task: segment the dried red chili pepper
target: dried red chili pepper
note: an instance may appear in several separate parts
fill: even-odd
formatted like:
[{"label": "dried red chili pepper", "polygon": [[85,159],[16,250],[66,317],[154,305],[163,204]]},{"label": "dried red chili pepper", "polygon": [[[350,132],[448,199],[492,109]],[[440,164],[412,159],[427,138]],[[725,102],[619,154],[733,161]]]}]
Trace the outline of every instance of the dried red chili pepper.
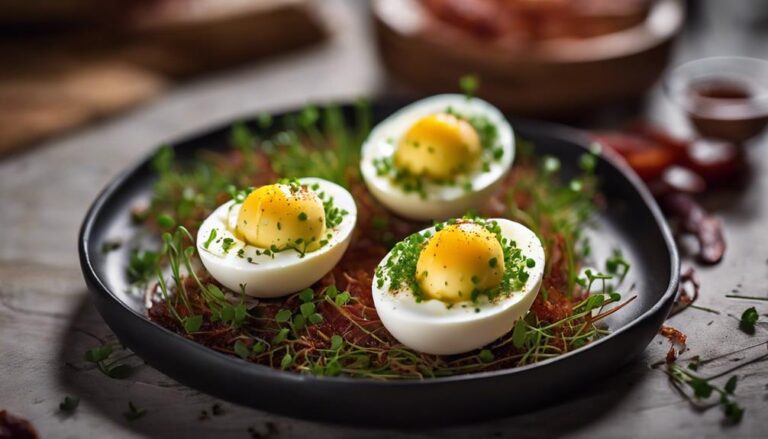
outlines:
[{"label": "dried red chili pepper", "polygon": [[635,134],[609,132],[611,133],[600,133],[593,136],[594,140],[617,153],[627,162],[644,181],[651,181],[661,176],[665,169],[679,162],[682,156],[681,152]]},{"label": "dried red chili pepper", "polygon": [[663,208],[673,216],[679,219],[680,232],[696,235],[700,247],[699,258],[703,263],[714,264],[719,263],[724,254],[726,247],[721,221],[707,212],[691,197],[685,194],[672,192],[665,195],[660,200]]},{"label": "dried red chili pepper", "polygon": [[626,132],[605,132],[594,134],[593,139],[624,159],[648,185],[650,190],[670,215],[679,220],[681,233],[695,234],[700,246],[699,258],[703,263],[716,264],[722,259],[726,246],[720,220],[711,215],[692,198],[688,194],[702,193],[711,183],[720,183],[735,175],[742,167],[743,158],[739,149],[731,143],[706,139],[700,139],[689,142],[677,139],[648,124],[636,123]]}]

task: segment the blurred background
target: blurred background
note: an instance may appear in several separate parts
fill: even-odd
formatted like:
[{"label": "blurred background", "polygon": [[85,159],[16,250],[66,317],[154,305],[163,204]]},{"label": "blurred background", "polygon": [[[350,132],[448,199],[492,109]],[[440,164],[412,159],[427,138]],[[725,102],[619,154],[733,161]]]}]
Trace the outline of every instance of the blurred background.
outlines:
[{"label": "blurred background", "polygon": [[[648,98],[669,67],[685,61],[712,55],[744,55],[766,58],[768,4],[760,1],[608,0],[386,0],[375,1],[247,0],[10,0],[0,3],[0,51],[4,66],[0,72],[0,155],[5,155],[90,123],[148,103],[180,86],[193,87],[207,80],[220,80],[244,91],[230,108],[233,114],[263,107],[262,101],[306,89],[304,101],[320,95],[328,99],[353,95],[409,97],[458,90],[459,77],[472,73],[482,81],[479,94],[514,115],[563,120],[583,126],[609,125],[647,112]],[[263,81],[272,69],[287,68],[266,97],[247,87],[248,81]]]},{"label": "blurred background", "polygon": [[[549,119],[588,129],[593,137],[622,156],[644,179],[671,216],[685,219],[699,214],[686,197],[684,204],[665,200],[666,195],[692,197],[710,211],[720,209],[747,185],[760,152],[744,145],[759,143],[768,113],[768,1],[750,0],[325,0],[6,0],[0,4],[0,194],[5,204],[0,221],[10,231],[1,237],[0,257],[40,259],[60,264],[60,254],[68,254],[87,204],[106,183],[129,164],[160,144],[264,112],[294,109],[309,104],[365,98],[407,101],[436,92],[460,92],[459,79],[471,75],[480,83],[477,93],[514,117]],[[43,219],[72,238],[39,244],[57,249],[41,257],[27,245],[37,228],[29,218]],[[690,252],[703,257],[702,230],[692,226]],[[722,259],[722,250],[701,259],[712,264]],[[52,207],[62,214],[53,220],[45,214]],[[67,197],[47,189],[52,180]]]}]

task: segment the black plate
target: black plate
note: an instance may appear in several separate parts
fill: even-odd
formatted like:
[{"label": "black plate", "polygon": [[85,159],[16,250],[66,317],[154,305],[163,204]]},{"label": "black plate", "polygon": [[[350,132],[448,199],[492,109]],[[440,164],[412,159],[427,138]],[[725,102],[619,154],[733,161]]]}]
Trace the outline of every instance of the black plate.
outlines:
[{"label": "black plate", "polygon": [[[678,285],[679,259],[673,239],[657,205],[637,177],[622,166],[601,156],[597,168],[607,206],[598,216],[591,241],[596,260],[600,261],[615,247],[620,247],[633,266],[625,285],[634,284],[637,300],[609,318],[610,335],[583,348],[556,358],[520,368],[419,381],[384,381],[339,377],[318,377],[279,371],[222,354],[182,337],[148,320],[141,300],[129,293],[125,270],[130,250],[149,237],[129,221],[129,208],[149,199],[155,176],[148,158],[129,169],[109,185],[95,201],[84,221],[80,234],[79,251],[83,273],[101,315],[123,344],[159,370],[182,383],[229,401],[288,416],[339,423],[386,426],[422,426],[473,421],[528,411],[562,399],[576,390],[615,370],[642,352],[657,332],[671,307]],[[517,134],[536,143],[536,154],[550,154],[560,158],[565,176],[576,173],[578,158],[589,144],[583,133],[569,128],[536,122],[513,120],[512,124]],[[228,143],[228,126],[173,144],[178,159],[191,159],[198,149],[219,149]],[[377,104],[373,106],[374,121],[379,121],[394,110],[396,106]],[[116,239],[128,243],[104,256],[101,250],[103,244]],[[344,106],[344,113],[350,123],[354,123],[352,106]]]}]

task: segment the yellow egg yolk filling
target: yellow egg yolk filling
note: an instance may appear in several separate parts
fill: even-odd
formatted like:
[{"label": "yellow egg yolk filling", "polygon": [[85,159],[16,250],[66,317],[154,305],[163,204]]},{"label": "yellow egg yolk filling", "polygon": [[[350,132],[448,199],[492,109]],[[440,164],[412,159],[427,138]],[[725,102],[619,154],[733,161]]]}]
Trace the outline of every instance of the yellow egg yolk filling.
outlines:
[{"label": "yellow egg yolk filling", "polygon": [[250,193],[244,201],[237,218],[237,232],[248,244],[265,249],[277,248],[282,249],[291,247],[307,251],[311,251],[317,249],[325,231],[325,213],[322,202],[314,191],[302,186],[294,185],[274,184],[261,187]]},{"label": "yellow egg yolk filling", "polygon": [[416,277],[419,287],[426,298],[436,299],[448,303],[455,303],[472,300],[473,292],[486,290],[498,287],[503,279],[504,271],[504,257],[503,250],[496,236],[481,225],[469,222],[450,225],[435,233],[421,251],[416,265]]},{"label": "yellow egg yolk filling", "polygon": [[471,124],[465,120],[447,113],[437,113],[421,118],[414,124],[410,128],[401,139],[394,154],[394,162],[395,166],[413,175],[424,176],[437,180],[448,180],[470,169],[477,161],[481,154],[481,143],[477,132]]}]

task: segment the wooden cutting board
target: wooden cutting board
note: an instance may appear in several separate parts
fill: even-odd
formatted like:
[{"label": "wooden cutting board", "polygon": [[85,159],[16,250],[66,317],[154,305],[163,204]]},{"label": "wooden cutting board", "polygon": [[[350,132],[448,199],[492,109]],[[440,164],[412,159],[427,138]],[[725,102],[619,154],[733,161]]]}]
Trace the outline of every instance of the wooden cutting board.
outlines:
[{"label": "wooden cutting board", "polygon": [[[13,34],[0,37],[0,59],[5,61],[0,73],[0,156],[97,119],[114,114],[155,97],[180,80],[320,42],[325,38],[326,32],[311,0],[163,0],[141,2],[140,6],[107,23],[90,23],[63,31]],[[46,29],[45,25],[36,24],[36,29]]]}]

